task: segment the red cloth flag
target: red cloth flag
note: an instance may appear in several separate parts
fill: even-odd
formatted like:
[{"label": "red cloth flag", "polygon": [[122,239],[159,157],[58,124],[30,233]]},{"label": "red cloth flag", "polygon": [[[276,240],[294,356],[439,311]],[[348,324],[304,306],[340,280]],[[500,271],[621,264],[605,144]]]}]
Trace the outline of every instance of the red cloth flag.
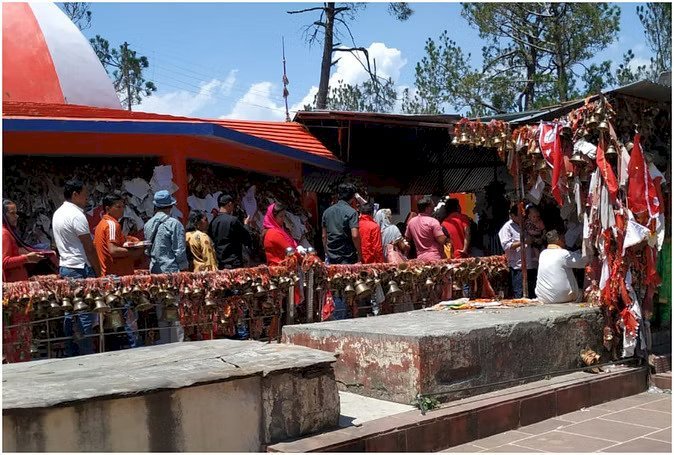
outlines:
[{"label": "red cloth flag", "polygon": [[607,161],[605,157],[605,147],[603,135],[600,138],[596,153],[596,159],[597,165],[600,170],[603,180],[606,184],[608,189],[611,202],[615,202],[618,190],[618,184],[617,179],[610,164]]},{"label": "red cloth flag", "polygon": [[545,123],[541,122],[539,129],[539,144],[543,155],[546,160],[553,168],[551,185],[552,187],[552,193],[559,206],[563,205],[561,188],[559,183],[564,164],[561,141],[558,123]]},{"label": "red cloth flag", "polygon": [[656,189],[645,162],[640,142],[641,136],[637,133],[634,138],[634,145],[630,157],[628,172],[629,177],[628,182],[628,190],[627,199],[629,208],[636,216],[647,211],[650,218],[656,218],[660,210],[660,202],[658,198]]}]

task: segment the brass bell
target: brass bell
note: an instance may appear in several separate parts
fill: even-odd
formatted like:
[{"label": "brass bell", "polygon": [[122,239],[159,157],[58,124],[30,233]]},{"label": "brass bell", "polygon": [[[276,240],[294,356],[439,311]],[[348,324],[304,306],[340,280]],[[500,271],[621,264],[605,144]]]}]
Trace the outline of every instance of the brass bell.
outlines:
[{"label": "brass bell", "polygon": [[124,299],[128,299],[132,297],[132,292],[131,288],[127,287],[124,287],[121,292],[121,297]]},{"label": "brass bell", "polygon": [[117,305],[120,301],[120,297],[115,294],[108,294],[105,298],[105,302],[109,307],[113,307]]},{"label": "brass bell", "polygon": [[541,160],[536,167],[536,169],[538,172],[542,172],[547,170],[548,168],[548,166],[545,160]]},{"label": "brass bell", "polygon": [[95,301],[95,307],[93,311],[93,312],[98,313],[106,313],[110,311],[110,307],[106,304],[105,300],[101,297],[96,297],[94,301]]},{"label": "brass bell", "polygon": [[252,288],[247,288],[243,295],[243,297],[249,299],[254,297],[254,292],[253,294]]},{"label": "brass bell", "polygon": [[459,144],[459,141],[456,135],[454,136],[453,137],[451,142],[453,146],[454,144],[455,146]]},{"label": "brass bell", "polygon": [[602,104],[601,103],[595,111],[596,114],[602,116],[604,112],[604,105]]},{"label": "brass bell", "polygon": [[625,146],[628,152],[631,152],[634,146],[634,143],[630,141],[629,141]]},{"label": "brass bell", "polygon": [[110,314],[106,321],[109,325],[109,327],[116,331],[118,329],[123,327],[125,322],[121,312],[119,309],[114,309]]},{"label": "brass bell", "polygon": [[56,313],[60,313],[60,312],[62,309],[61,305],[55,300],[51,300],[50,303],[50,308],[51,312]]},{"label": "brass bell", "polygon": [[497,135],[492,141],[492,145],[495,146],[500,145],[502,142],[501,137]]},{"label": "brass bell", "polygon": [[205,299],[205,306],[210,308],[216,306],[216,304],[215,300],[212,299],[211,295],[207,295]]},{"label": "brass bell", "polygon": [[464,131],[463,131],[460,136],[459,143],[462,144],[466,144],[470,142],[470,140],[468,134]]},{"label": "brass bell", "polygon": [[164,315],[164,319],[169,322],[176,321],[178,318],[178,310],[176,306],[168,306],[166,307],[165,308]]},{"label": "brass bell", "polygon": [[599,130],[604,131],[604,132],[609,130],[609,124],[607,120],[605,119],[601,119],[603,120],[599,123],[598,128]]},{"label": "brass bell", "polygon": [[90,306],[95,304],[95,299],[94,294],[93,294],[90,292],[86,294],[86,295],[84,298],[84,302],[88,305]]},{"label": "brass bell", "polygon": [[278,288],[275,284],[274,282],[271,282],[269,286],[269,291],[272,292],[278,290]]},{"label": "brass bell", "polygon": [[388,285],[388,289],[386,295],[387,298],[395,299],[402,295],[402,291],[395,282],[396,281],[389,281]]},{"label": "brass bell", "polygon": [[19,304],[23,305],[27,305],[30,301],[30,296],[26,294],[23,294],[19,301]]},{"label": "brass bell", "polygon": [[255,288],[255,296],[257,297],[261,297],[265,296],[267,292],[265,288],[260,284],[262,283],[258,283]]},{"label": "brass bell", "polygon": [[594,113],[590,115],[590,116],[586,123],[587,127],[592,128],[596,127],[598,124],[599,123],[597,118]]},{"label": "brass bell", "polygon": [[65,297],[62,299],[62,303],[61,308],[65,311],[71,311],[73,308],[70,298],[66,297]]},{"label": "brass bell", "polygon": [[584,165],[586,162],[581,152],[577,152],[572,155],[572,156],[569,161],[573,164],[578,165]]},{"label": "brass bell", "polygon": [[540,148],[537,143],[536,145],[529,150],[530,153],[528,154],[535,155],[542,155],[542,153]]},{"label": "brass bell", "polygon": [[430,287],[436,286],[435,285],[435,283],[432,278],[428,277],[425,283],[425,286]]},{"label": "brass bell", "polygon": [[137,297],[144,294],[144,293],[142,289],[139,285],[135,285],[132,290],[131,293],[132,295]]},{"label": "brass bell", "polygon": [[193,293],[192,292],[189,288],[185,287],[182,292],[183,295],[185,296],[189,296]]},{"label": "brass bell", "polygon": [[344,291],[344,293],[346,297],[350,297],[354,296],[356,292],[354,288],[351,283],[349,283],[345,286]]},{"label": "brass bell", "polygon": [[360,298],[364,298],[370,295],[372,291],[370,287],[367,286],[366,282],[362,281],[363,280],[358,280],[356,283],[355,291],[356,295]]},{"label": "brass bell", "polygon": [[145,296],[141,294],[137,301],[135,308],[138,311],[144,311],[149,310],[153,306],[151,302]]},{"label": "brass bell", "polygon": [[76,297],[73,301],[74,309],[77,312],[89,311],[89,307],[85,301],[80,297]]},{"label": "brass bell", "polygon": [[168,292],[167,293],[165,298],[164,296],[163,302],[167,307],[172,306],[177,307],[178,305],[178,300],[172,293]]},{"label": "brass bell", "polygon": [[151,295],[154,295],[158,293],[160,289],[158,285],[154,284],[152,284],[149,288],[148,290]]},{"label": "brass bell", "polygon": [[605,153],[606,156],[613,156],[617,155],[617,152],[613,144],[610,144],[608,148]]}]

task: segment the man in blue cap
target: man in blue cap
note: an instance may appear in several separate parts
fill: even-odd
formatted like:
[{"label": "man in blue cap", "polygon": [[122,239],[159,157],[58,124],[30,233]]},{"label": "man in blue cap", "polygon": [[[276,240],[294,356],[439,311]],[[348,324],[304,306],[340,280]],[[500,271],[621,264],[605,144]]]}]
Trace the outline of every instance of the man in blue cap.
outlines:
[{"label": "man in blue cap", "polygon": [[[188,262],[186,254],[186,239],[184,227],[178,220],[169,215],[176,201],[167,190],[159,190],[154,196],[155,215],[145,224],[144,231],[145,239],[150,243],[145,252],[150,256],[150,272],[154,274],[179,272],[188,269]],[[159,326],[160,344],[175,342],[182,342],[184,338],[184,331],[180,325],[179,321],[164,321],[164,304],[160,303],[157,307],[157,316],[159,320]]]},{"label": "man in blue cap", "polygon": [[145,252],[150,258],[150,272],[154,274],[179,272],[188,269],[188,262],[186,254],[186,240],[184,226],[177,220],[169,215],[176,201],[167,190],[159,190],[154,196],[155,215],[145,224],[144,230],[145,240],[150,243]]}]

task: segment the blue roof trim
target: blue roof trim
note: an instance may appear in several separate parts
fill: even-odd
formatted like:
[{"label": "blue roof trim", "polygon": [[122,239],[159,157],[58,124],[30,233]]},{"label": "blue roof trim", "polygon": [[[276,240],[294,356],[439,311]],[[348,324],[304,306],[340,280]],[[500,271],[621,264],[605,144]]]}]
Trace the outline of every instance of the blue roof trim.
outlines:
[{"label": "blue roof trim", "polygon": [[238,143],[272,153],[290,158],[319,167],[335,171],[343,171],[345,167],[341,162],[324,158],[298,149],[280,144],[221,126],[213,123],[144,121],[107,121],[68,119],[22,119],[4,118],[3,123],[4,131],[21,132],[41,132],[143,134],[203,136],[209,136]]}]

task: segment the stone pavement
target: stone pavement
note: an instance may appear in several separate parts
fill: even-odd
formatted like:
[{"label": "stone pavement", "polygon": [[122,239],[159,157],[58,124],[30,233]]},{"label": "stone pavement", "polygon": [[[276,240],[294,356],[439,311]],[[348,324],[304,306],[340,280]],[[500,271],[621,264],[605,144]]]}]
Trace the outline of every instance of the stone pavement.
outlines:
[{"label": "stone pavement", "polygon": [[347,392],[339,391],[340,403],[340,415],[339,426],[343,428],[351,426],[358,426],[366,422],[398,414],[404,412],[410,411],[416,409],[413,406],[380,400]]},{"label": "stone pavement", "polygon": [[672,452],[671,436],[672,428],[672,395],[660,392],[645,392],[640,394],[627,397],[570,413],[513,430],[447,449],[442,452],[636,452],[640,453],[663,452],[668,453]]}]

